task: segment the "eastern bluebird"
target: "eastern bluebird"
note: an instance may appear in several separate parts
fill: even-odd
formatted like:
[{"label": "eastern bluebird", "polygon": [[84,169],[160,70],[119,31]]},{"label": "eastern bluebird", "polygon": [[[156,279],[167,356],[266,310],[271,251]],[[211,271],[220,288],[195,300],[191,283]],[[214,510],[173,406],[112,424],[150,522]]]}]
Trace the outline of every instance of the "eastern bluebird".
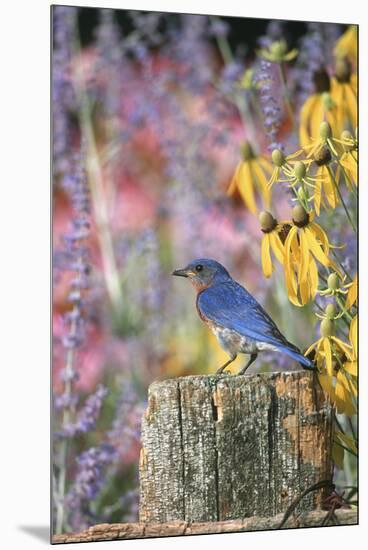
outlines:
[{"label": "eastern bluebird", "polygon": [[303,368],[315,370],[315,366],[312,361],[303,355],[297,347],[289,342],[281,333],[274,322],[250,293],[233,279],[225,268],[215,260],[207,259],[198,259],[188,264],[186,268],[176,270],[171,274],[189,278],[197,293],[196,306],[200,317],[211,329],[217,338],[220,344],[229,355],[230,359],[218,369],[216,373],[222,373],[225,368],[236,359],[238,353],[250,354],[250,358],[238,374],[244,374],[246,370],[255,360],[259,352],[269,350],[285,353],[300,363]]}]

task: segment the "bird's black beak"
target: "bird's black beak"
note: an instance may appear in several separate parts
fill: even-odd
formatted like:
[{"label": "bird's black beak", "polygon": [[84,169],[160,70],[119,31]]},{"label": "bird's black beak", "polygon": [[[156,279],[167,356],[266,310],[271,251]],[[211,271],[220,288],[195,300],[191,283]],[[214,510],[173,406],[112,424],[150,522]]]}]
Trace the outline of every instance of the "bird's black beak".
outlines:
[{"label": "bird's black beak", "polygon": [[188,271],[185,269],[177,269],[172,272],[172,275],[177,276],[184,277],[188,277]]}]

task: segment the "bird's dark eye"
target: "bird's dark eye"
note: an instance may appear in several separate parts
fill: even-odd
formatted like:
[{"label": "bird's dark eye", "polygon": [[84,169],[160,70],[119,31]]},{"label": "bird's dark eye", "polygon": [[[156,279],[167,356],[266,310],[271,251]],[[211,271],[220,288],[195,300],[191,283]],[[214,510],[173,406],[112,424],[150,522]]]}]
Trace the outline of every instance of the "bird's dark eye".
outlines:
[{"label": "bird's dark eye", "polygon": [[203,270],[203,266],[201,264],[197,264],[195,268],[197,272],[201,272]]}]

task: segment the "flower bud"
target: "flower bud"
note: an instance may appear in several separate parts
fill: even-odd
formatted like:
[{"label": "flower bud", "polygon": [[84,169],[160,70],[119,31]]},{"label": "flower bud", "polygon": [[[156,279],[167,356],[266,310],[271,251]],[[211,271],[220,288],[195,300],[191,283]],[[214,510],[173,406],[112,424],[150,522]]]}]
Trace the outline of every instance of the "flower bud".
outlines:
[{"label": "flower bud", "polygon": [[332,136],[332,130],[330,125],[327,121],[323,121],[320,125],[319,131],[320,133],[320,137],[324,140],[330,139]]},{"label": "flower bud", "polygon": [[331,94],[328,92],[324,92],[322,95],[322,99],[325,110],[328,111],[332,110],[335,104],[334,103]]},{"label": "flower bud", "polygon": [[335,273],[331,273],[328,277],[327,282],[328,288],[332,291],[334,291],[340,288],[340,281],[338,275]]},{"label": "flower bud", "polygon": [[249,89],[255,87],[254,80],[253,82],[254,73],[254,69],[247,69],[244,73],[242,79],[241,77],[240,85],[242,88]]},{"label": "flower bud", "polygon": [[282,167],[285,162],[285,157],[283,153],[280,149],[274,149],[272,152],[272,160],[274,165],[278,167]]},{"label": "flower bud", "polygon": [[287,52],[287,45],[285,41],[283,40],[279,40],[281,41],[276,41],[271,44],[269,49],[275,60],[282,60],[282,59]]},{"label": "flower bud", "polygon": [[324,337],[333,336],[335,332],[335,329],[333,320],[329,319],[324,319],[321,321],[320,328],[320,333],[322,337]]},{"label": "flower bud", "polygon": [[248,142],[250,141],[246,141],[242,144],[241,149],[241,151],[244,161],[248,161],[254,159],[255,157],[254,152],[250,143]]},{"label": "flower bud", "polygon": [[297,227],[302,227],[308,224],[309,222],[309,215],[301,205],[296,205],[292,210],[292,219],[294,223]]},{"label": "flower bud", "polygon": [[325,313],[327,317],[327,319],[334,319],[336,315],[336,308],[335,304],[331,303],[327,305],[325,309]]},{"label": "flower bud", "polygon": [[294,166],[294,173],[297,179],[300,181],[305,177],[306,173],[306,169],[305,164],[301,161],[297,161]]},{"label": "flower bud", "polygon": [[269,233],[270,232],[276,227],[277,223],[276,219],[274,218],[270,212],[266,211],[262,211],[259,215],[259,221],[261,226],[261,230],[265,233]]}]

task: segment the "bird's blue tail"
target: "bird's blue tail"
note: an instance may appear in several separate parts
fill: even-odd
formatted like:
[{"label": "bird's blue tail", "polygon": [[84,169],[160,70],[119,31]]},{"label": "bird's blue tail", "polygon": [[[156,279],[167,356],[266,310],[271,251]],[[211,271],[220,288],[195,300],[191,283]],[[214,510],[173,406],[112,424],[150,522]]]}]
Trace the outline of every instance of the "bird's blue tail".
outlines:
[{"label": "bird's blue tail", "polygon": [[293,347],[280,346],[280,350],[288,355],[300,363],[300,364],[304,369],[311,370],[316,370],[316,366],[315,365],[309,358],[305,356],[300,352],[299,352],[297,348],[293,346]]}]

